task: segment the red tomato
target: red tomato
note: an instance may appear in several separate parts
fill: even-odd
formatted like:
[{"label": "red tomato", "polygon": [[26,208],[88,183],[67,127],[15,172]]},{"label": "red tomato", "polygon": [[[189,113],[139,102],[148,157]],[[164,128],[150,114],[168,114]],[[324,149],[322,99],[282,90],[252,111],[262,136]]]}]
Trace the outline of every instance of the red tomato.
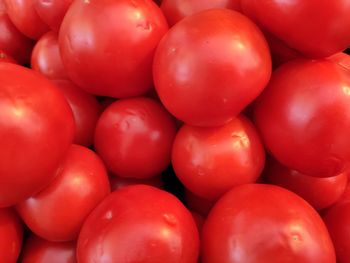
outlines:
[{"label": "red tomato", "polygon": [[346,202],[335,206],[328,210],[324,216],[324,220],[328,228],[328,230],[332,238],[336,253],[337,257],[338,263],[350,263],[350,227],[349,229],[350,221],[350,202]]},{"label": "red tomato", "polygon": [[164,185],[164,184],[160,176],[157,176],[149,178],[144,179],[130,178],[126,178],[113,175],[109,175],[109,181],[111,185],[111,190],[114,191],[130,185],[143,184],[155,187],[162,189]]},{"label": "red tomato", "polygon": [[241,115],[223,126],[215,128],[204,128],[185,125],[180,129],[175,139],[172,152],[172,162],[174,170],[177,176],[186,188],[197,195],[209,200],[216,200],[233,187],[242,184],[255,182],[260,175],[264,166],[265,158],[264,148],[254,127],[248,119]]},{"label": "red tomato", "polygon": [[89,214],[110,192],[110,187],[106,170],[100,158],[92,151],[84,147],[76,145],[72,145],[66,156],[57,176],[53,182],[39,193],[18,204],[16,208],[22,218],[26,224],[34,233],[43,238],[52,241],[67,241],[76,239],[85,219]]},{"label": "red tomato", "polygon": [[233,118],[258,96],[269,80],[271,71],[271,61],[268,46],[260,30],[248,19],[237,12],[223,9],[212,9],[187,17],[172,27],[160,43],[157,49],[154,60],[154,75],[155,87],[162,102],[169,111],[179,119],[190,125],[201,126],[217,126],[226,123]]},{"label": "red tomato", "polygon": [[163,0],[161,4],[161,8],[167,20],[171,26],[175,24],[182,19],[186,17],[202,11],[214,8],[226,8],[236,10],[240,10],[240,5],[239,0],[190,0],[186,1],[180,0]]},{"label": "red tomato", "polygon": [[47,78],[54,79],[67,79],[68,76],[62,63],[62,58],[61,60],[58,44],[57,34],[51,31],[41,37],[36,44],[33,50],[31,58],[31,67],[35,70],[46,76]]},{"label": "red tomato", "polygon": [[76,126],[76,131],[74,141],[74,143],[88,147],[93,144],[93,140],[95,128],[97,122],[100,115],[100,106],[97,100],[94,96],[87,93],[68,80],[54,80],[53,83],[64,93],[65,97],[69,104],[72,110]]},{"label": "red tomato", "polygon": [[330,60],[337,63],[339,65],[350,71],[350,56],[348,54],[340,52],[328,58]]},{"label": "red tomato", "polygon": [[54,263],[76,263],[76,257],[75,252],[76,242],[51,242],[40,238],[32,234],[27,240],[23,249],[21,259],[21,263],[49,263],[47,262]]},{"label": "red tomato", "polygon": [[85,222],[79,236],[77,250],[77,258],[79,263],[108,262],[114,262],[123,263],[131,262],[154,263],[195,263],[198,256],[199,248],[199,242],[198,231],[194,221],[189,211],[184,207],[180,201],[170,194],[166,192],[153,187],[142,185],[136,185],[123,188],[114,192],[101,203],[89,216]]},{"label": "red tomato", "polygon": [[315,210],[302,199],[293,193],[277,186],[257,184],[250,184],[236,187],[223,196],[215,205],[209,214],[203,227],[202,236],[202,255],[203,263],[215,262],[226,263],[245,263],[249,262],[264,263],[296,262],[301,263],[335,263],[336,261],[333,245],[326,228],[322,220]]},{"label": "red tomato", "polygon": [[11,57],[10,55],[5,52],[1,50],[0,51],[0,62],[5,62],[17,64],[18,62]]},{"label": "red tomato", "polygon": [[26,36],[32,39],[38,39],[45,33],[49,30],[48,26],[42,21],[36,12],[34,8],[34,0],[3,0],[5,4],[7,12],[11,20],[16,27],[21,32]]},{"label": "red tomato", "polygon": [[47,185],[54,177],[57,169],[73,139],[75,127],[72,112],[62,93],[51,83],[34,71],[9,63],[0,63],[0,81],[1,85],[0,96],[0,136],[1,140],[0,157],[0,207],[13,205],[27,198]]},{"label": "red tomato", "polygon": [[350,182],[349,184],[350,179],[348,177],[348,183],[343,194],[340,198],[336,204],[348,202],[350,201]]},{"label": "red tomato", "polygon": [[0,254],[1,262],[6,263],[16,263],[21,250],[23,234],[23,228],[21,223],[17,215],[11,209],[7,208],[0,208]]},{"label": "red tomato", "polygon": [[330,206],[339,200],[344,192],[348,182],[347,174],[345,173],[331,177],[323,178],[312,177],[287,168],[275,161],[269,161],[265,171],[268,181],[273,184],[278,185],[292,191],[310,203],[315,209],[320,210]]},{"label": "red tomato", "polygon": [[328,56],[345,49],[350,45],[350,37],[349,30],[350,26],[349,5],[349,0],[343,0],[332,1],[322,0],[295,0],[291,1],[271,0],[263,0],[259,1],[253,0],[241,0],[241,8],[243,12],[257,22],[260,27],[274,35],[291,48],[299,51],[306,56],[317,58]]},{"label": "red tomato", "polygon": [[117,101],[110,105],[102,114],[97,124],[95,134],[95,146],[96,150],[103,160],[110,171],[114,174],[122,177],[149,178],[160,174],[170,163],[171,150],[174,138],[176,134],[176,125],[174,120],[166,110],[157,102],[149,98],[140,97],[138,98],[126,99]]},{"label": "red tomato", "polygon": [[53,30],[57,32],[58,32],[63,19],[69,7],[73,0],[33,0],[35,9],[40,18]]},{"label": "red tomato", "polygon": [[191,212],[191,213],[195,222],[199,233],[201,233],[205,219],[202,215],[196,212],[192,211]]},{"label": "red tomato", "polygon": [[189,209],[194,211],[204,216],[205,216],[208,214],[215,203],[214,201],[207,200],[194,194],[187,189],[185,189],[184,200],[185,198],[185,203]]},{"label": "red tomato", "polygon": [[159,7],[152,0],[104,0],[94,1],[78,0],[73,2],[64,19],[60,30],[59,41],[63,62],[71,79],[91,94],[121,98],[135,96],[147,93],[152,88],[152,62],[155,49],[158,43],[168,28],[166,21]]},{"label": "red tomato", "polygon": [[275,71],[267,88],[255,104],[255,122],[260,131],[266,146],[277,160],[289,168],[305,174],[320,177],[328,177],[342,173],[350,161],[350,137],[348,133],[350,129],[350,75],[347,70],[334,63],[324,60],[296,60],[284,65]]}]

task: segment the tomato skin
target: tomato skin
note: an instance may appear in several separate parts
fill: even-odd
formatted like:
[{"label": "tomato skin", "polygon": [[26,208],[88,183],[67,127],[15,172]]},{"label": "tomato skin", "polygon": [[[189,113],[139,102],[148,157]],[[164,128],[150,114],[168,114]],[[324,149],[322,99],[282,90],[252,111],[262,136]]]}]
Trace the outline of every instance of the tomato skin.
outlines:
[{"label": "tomato skin", "polygon": [[1,262],[8,263],[16,263],[21,250],[23,235],[23,229],[22,224],[16,213],[12,209],[8,208],[0,208],[0,254]]},{"label": "tomato skin", "polygon": [[0,207],[13,205],[27,198],[43,188],[54,178],[57,169],[73,139],[75,128],[72,112],[62,93],[51,83],[34,71],[11,63],[0,63],[0,81],[1,85],[0,98],[0,137],[2,141],[0,152]]},{"label": "tomato skin", "polygon": [[68,241],[76,239],[83,223],[85,219],[89,214],[110,192],[110,187],[106,170],[100,158],[92,151],[84,147],[76,145],[72,145],[65,158],[58,174],[54,181],[39,193],[18,204],[16,208],[18,212],[28,227],[37,235],[45,239],[52,241]]},{"label": "tomato skin", "polygon": [[336,63],[342,67],[344,67],[346,69],[350,70],[350,56],[348,54],[341,52],[339,52],[328,58],[330,60]]},{"label": "tomato skin", "polygon": [[59,52],[58,41],[56,33],[49,31],[40,38],[34,47],[31,58],[31,68],[39,72],[44,75],[48,78],[53,79],[68,79],[68,76],[64,68],[61,57]]},{"label": "tomato skin", "polygon": [[335,203],[340,199],[346,188],[348,179],[347,177],[347,173],[343,173],[332,177],[321,178],[309,176],[287,168],[275,161],[270,160],[267,165],[267,169],[265,169],[265,174],[269,182],[287,189],[297,194],[312,205],[315,209],[320,210],[328,207]]},{"label": "tomato skin", "polygon": [[55,263],[77,263],[75,254],[76,242],[70,241],[72,242],[53,242],[42,239],[32,234],[29,237],[25,243],[22,254],[20,263],[48,263],[46,262]]},{"label": "tomato skin", "polygon": [[140,97],[138,98],[124,99],[112,103],[102,114],[97,124],[95,132],[95,149],[101,157],[110,171],[117,176],[139,178],[149,178],[160,174],[170,163],[171,149],[177,130],[175,121],[169,113],[163,108],[161,104],[149,98]]},{"label": "tomato skin", "polygon": [[265,160],[265,153],[258,134],[251,122],[245,117],[241,115],[223,126],[212,128],[206,128],[184,125],[179,131],[175,139],[172,152],[172,162],[175,173],[182,183],[192,192],[201,197],[212,201],[216,200],[231,188],[241,184],[256,182],[263,169]]},{"label": "tomato skin", "polygon": [[7,52],[0,50],[0,62],[6,62],[16,64],[18,64],[18,62],[10,56]]},{"label": "tomato skin", "polygon": [[114,191],[130,185],[143,184],[155,187],[163,190],[164,184],[160,176],[157,176],[149,178],[143,179],[131,178],[121,177],[113,175],[109,175],[109,179],[111,186],[111,190]]},{"label": "tomato skin", "polygon": [[5,4],[7,13],[10,19],[19,31],[26,36],[34,40],[38,39],[45,33],[49,30],[48,26],[42,21],[36,12],[34,8],[34,0],[3,0]]},{"label": "tomato skin", "polygon": [[271,70],[271,59],[266,41],[257,26],[244,16],[235,11],[222,9],[212,9],[195,14],[182,20],[171,28],[159,44],[154,59],[153,72],[156,90],[164,106],[176,117],[187,124],[198,126],[220,126],[232,119],[260,94],[270,78]]},{"label": "tomato skin", "polygon": [[347,132],[350,128],[350,93],[348,87],[350,87],[350,77],[347,70],[335,63],[325,60],[296,60],[283,65],[275,71],[267,88],[255,103],[255,123],[267,147],[275,158],[281,163],[289,168],[308,175],[319,177],[328,177],[342,173],[350,161],[350,138]]},{"label": "tomato skin", "polygon": [[347,30],[350,26],[350,17],[348,16],[349,4],[348,0],[328,1],[311,0],[307,1],[301,0],[290,1],[268,0],[259,1],[251,0],[241,0],[241,7],[243,11],[247,16],[252,18],[260,27],[276,36],[293,49],[298,50],[307,57],[318,58],[326,57],[343,50],[349,46],[350,42],[350,35]]},{"label": "tomato skin", "polygon": [[100,115],[100,106],[97,100],[94,96],[87,93],[68,80],[53,80],[53,82],[63,93],[66,99],[72,110],[76,126],[76,131],[74,141],[75,144],[77,144],[88,147],[92,145],[93,141],[96,124]]},{"label": "tomato skin", "polygon": [[100,262],[111,263],[116,262],[121,263],[128,262],[161,263],[165,262],[172,263],[195,263],[199,253],[199,240],[197,228],[190,212],[184,207],[180,201],[170,194],[166,192],[150,186],[140,185],[136,185],[126,187],[114,192],[105,199],[89,216],[85,222],[79,236],[77,250],[77,258],[80,263]]},{"label": "tomato skin", "polygon": [[334,249],[330,237],[322,220],[315,210],[301,198],[285,189],[273,185],[251,184],[236,187],[224,195],[214,206],[208,216],[202,230],[202,257],[203,263],[215,262],[226,263],[252,262],[257,263],[269,262],[273,263],[282,262],[294,262],[307,263],[311,262],[330,263],[336,263]]},{"label": "tomato skin", "polygon": [[59,42],[63,63],[71,79],[79,86],[88,92],[96,95],[123,98],[145,94],[152,86],[152,64],[154,51],[161,38],[168,29],[167,23],[159,7],[152,0],[111,0],[89,1],[79,0],[73,2],[62,23],[59,36]]},{"label": "tomato skin", "polygon": [[161,8],[170,26],[172,26],[182,19],[186,17],[202,11],[214,8],[224,8],[231,9],[239,11],[240,9],[240,5],[239,0],[190,0],[185,2],[182,0],[164,0],[161,4]]}]

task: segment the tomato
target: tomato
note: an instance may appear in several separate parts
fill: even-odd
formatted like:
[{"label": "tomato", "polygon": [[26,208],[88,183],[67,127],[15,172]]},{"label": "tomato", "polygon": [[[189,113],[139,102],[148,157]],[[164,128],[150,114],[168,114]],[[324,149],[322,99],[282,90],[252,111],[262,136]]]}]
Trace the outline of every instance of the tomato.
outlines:
[{"label": "tomato", "polygon": [[21,263],[48,263],[46,262],[55,263],[77,263],[76,259],[75,250],[76,242],[51,242],[40,238],[32,234],[27,240],[23,249],[21,259]]},{"label": "tomato", "polygon": [[0,157],[0,207],[13,205],[27,198],[43,188],[54,178],[57,169],[73,139],[75,127],[72,112],[62,93],[47,80],[34,71],[9,63],[0,63],[0,81],[1,85],[0,96],[0,136],[1,140]]},{"label": "tomato", "polygon": [[350,70],[350,56],[348,54],[340,52],[328,58],[330,60],[334,62],[335,62],[342,67],[343,67],[348,70]]},{"label": "tomato", "polygon": [[135,98],[120,100],[113,103],[103,112],[97,124],[95,134],[95,149],[101,157],[110,171],[114,174],[122,177],[149,178],[160,174],[170,163],[171,150],[177,128],[174,120],[168,112],[157,102],[149,98],[141,97]]},{"label": "tomato", "polygon": [[195,263],[198,256],[199,250],[199,240],[197,228],[190,212],[184,207],[180,201],[170,194],[166,192],[150,186],[140,185],[136,185],[126,187],[114,192],[101,203],[89,216],[85,222],[79,236],[77,250],[77,258],[79,263],[94,262],[101,262],[110,263],[115,262],[122,263],[131,262],[154,263]]},{"label": "tomato", "polygon": [[302,199],[293,193],[277,186],[257,184],[249,184],[236,187],[223,196],[214,206],[207,218],[202,231],[202,254],[203,263],[211,262],[230,263],[248,262],[261,263],[269,262],[271,263],[288,262],[311,263],[317,262],[322,263],[336,263],[335,254],[331,239],[322,220],[315,210]]},{"label": "tomato", "polygon": [[88,147],[92,145],[93,141],[94,133],[96,124],[100,115],[100,106],[97,100],[94,96],[87,93],[68,80],[53,80],[53,82],[63,93],[72,110],[76,126],[76,131],[74,141],[74,143]]},{"label": "tomato", "polygon": [[158,43],[169,27],[159,7],[152,0],[107,0],[93,1],[77,0],[72,3],[62,23],[59,36],[59,43],[63,62],[71,79],[78,85],[90,93],[97,95],[121,98],[135,96],[147,93],[152,88],[152,62],[155,49]]},{"label": "tomato", "polygon": [[271,68],[271,61],[268,46],[261,32],[249,19],[234,11],[222,9],[212,9],[193,15],[182,20],[170,29],[158,46],[154,60],[154,76],[155,86],[162,103],[174,116],[188,124],[196,126],[217,126],[222,125],[232,119],[260,94],[270,78]]},{"label": "tomato", "polygon": [[348,177],[348,183],[341,197],[339,198],[337,203],[336,204],[336,205],[342,203],[349,202],[350,200],[350,182],[349,184],[350,179]]},{"label": "tomato", "polygon": [[241,0],[241,8],[243,12],[257,22],[260,27],[274,35],[291,48],[300,52],[306,56],[316,58],[328,56],[345,49],[349,46],[350,42],[350,33],[349,35],[350,19],[348,12],[350,6],[348,0],[327,1],[311,0],[295,0],[291,1],[269,0],[256,1],[254,0]]},{"label": "tomato", "polygon": [[23,228],[18,216],[14,213],[12,209],[6,208],[0,208],[0,254],[1,262],[8,263],[16,263],[21,250],[23,234]]},{"label": "tomato", "polygon": [[175,139],[172,152],[172,162],[175,173],[182,183],[192,192],[208,200],[216,200],[233,187],[242,184],[255,182],[260,175],[264,166],[265,158],[264,148],[254,127],[248,119],[241,115],[223,126],[212,128],[206,128],[184,125],[179,131]]},{"label": "tomato", "polygon": [[149,178],[144,179],[130,178],[121,177],[113,175],[109,175],[109,179],[111,186],[111,190],[114,191],[119,189],[130,185],[143,184],[148,185],[162,189],[164,185],[164,184],[160,176],[157,176]]},{"label": "tomato", "polygon": [[350,138],[347,133],[350,128],[350,75],[346,69],[332,62],[325,60],[296,60],[282,66],[275,71],[267,88],[255,103],[255,122],[261,134],[266,146],[277,160],[289,168],[308,175],[319,177],[328,177],[343,173],[350,160]]},{"label": "tomato", "polygon": [[214,201],[207,200],[194,194],[187,189],[185,189],[184,195],[185,203],[189,209],[198,213],[204,216],[205,216],[208,214],[215,203]]},{"label": "tomato", "polygon": [[33,0],[34,2],[34,7],[36,11],[39,16],[50,28],[56,32],[58,32],[63,19],[69,7],[73,0],[49,0],[51,1],[43,0]]},{"label": "tomato", "polygon": [[23,33],[26,36],[32,39],[38,39],[45,33],[49,30],[48,26],[42,21],[36,12],[34,8],[34,0],[3,0],[5,4],[6,8],[8,14],[10,19],[19,31]]},{"label": "tomato", "polygon": [[195,222],[199,233],[201,233],[202,228],[205,221],[205,218],[200,214],[196,212],[192,211],[191,212],[191,213]]},{"label": "tomato", "polygon": [[179,0],[163,0],[161,4],[161,8],[167,20],[171,26],[175,24],[182,19],[186,17],[202,11],[214,8],[226,8],[236,10],[240,10],[240,5],[239,0],[191,0],[187,1]]},{"label": "tomato", "polygon": [[39,193],[18,204],[16,208],[22,218],[26,224],[34,233],[43,238],[52,241],[68,241],[76,239],[83,223],[85,219],[89,214],[110,192],[110,187],[106,170],[100,158],[92,151],[84,147],[76,145],[72,145],[64,160],[57,176],[53,182]]},{"label": "tomato", "polygon": [[35,70],[46,76],[47,78],[54,79],[67,79],[68,77],[63,65],[62,62],[59,51],[57,35],[51,31],[41,37],[36,44],[33,50],[31,58],[31,67]]},{"label": "tomato", "polygon": [[7,62],[16,64],[19,63],[10,56],[10,55],[5,52],[1,50],[0,51],[0,62]]},{"label": "tomato", "polygon": [[339,263],[350,263],[350,230],[349,226],[350,222],[350,202],[346,202],[335,206],[328,210],[324,216],[324,220],[328,228],[328,230],[332,238],[336,253],[337,257]]},{"label": "tomato", "polygon": [[340,199],[346,188],[348,179],[346,172],[332,177],[322,178],[314,177],[302,174],[296,171],[287,168],[275,161],[269,161],[265,171],[268,181],[273,184],[278,185],[292,191],[310,203],[315,209],[320,210],[330,206]]}]

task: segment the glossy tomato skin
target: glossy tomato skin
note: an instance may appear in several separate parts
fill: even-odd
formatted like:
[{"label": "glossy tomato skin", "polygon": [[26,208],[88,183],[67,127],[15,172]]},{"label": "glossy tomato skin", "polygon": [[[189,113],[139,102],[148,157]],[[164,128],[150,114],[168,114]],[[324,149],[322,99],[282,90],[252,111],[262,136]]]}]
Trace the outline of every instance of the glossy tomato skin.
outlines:
[{"label": "glossy tomato skin", "polygon": [[215,205],[209,214],[203,227],[202,236],[202,257],[203,263],[210,263],[214,262],[227,263],[253,262],[258,263],[269,262],[273,263],[288,262],[313,263],[311,262],[332,263],[336,262],[335,254],[331,239],[322,220],[315,210],[302,199],[293,193],[277,186],[257,184],[249,184],[236,187],[223,196]]},{"label": "glossy tomato skin", "polygon": [[26,241],[23,250],[21,257],[21,263],[48,263],[46,262],[55,263],[76,263],[76,256],[75,252],[76,248],[76,242],[73,241],[69,242],[53,242],[42,239],[32,234]]},{"label": "glossy tomato skin", "polygon": [[73,0],[49,0],[51,1],[43,0],[34,0],[34,7],[36,11],[39,16],[50,28],[56,32],[58,32],[63,19],[69,7]]},{"label": "glossy tomato skin", "polygon": [[72,110],[76,126],[76,130],[75,134],[74,143],[77,144],[88,147],[93,144],[94,133],[97,122],[101,112],[101,107],[98,102],[96,98],[92,95],[84,91],[68,80],[53,80],[53,82],[63,93],[66,99]]},{"label": "glossy tomato skin", "polygon": [[284,65],[275,71],[267,88],[255,103],[255,123],[261,134],[266,146],[277,160],[289,168],[308,175],[319,177],[328,177],[342,173],[350,161],[350,138],[347,132],[350,128],[350,75],[347,70],[335,63],[325,60],[296,60]]},{"label": "glossy tomato skin", "polygon": [[182,19],[186,17],[202,11],[214,8],[224,8],[231,9],[239,11],[240,9],[240,5],[239,0],[192,0],[184,2],[183,0],[163,0],[161,4],[161,8],[170,26],[172,26]]},{"label": "glossy tomato skin", "polygon": [[16,213],[12,209],[8,208],[0,208],[0,254],[1,262],[8,263],[16,263],[21,250],[23,235],[23,229],[22,224]]},{"label": "glossy tomato skin", "polygon": [[111,263],[116,262],[121,263],[132,262],[155,263],[195,263],[197,259],[199,251],[199,240],[197,228],[190,212],[184,207],[180,201],[170,194],[166,192],[150,186],[140,185],[136,185],[123,188],[114,192],[103,201],[89,216],[85,222],[79,236],[77,250],[77,258],[80,263],[100,262]]},{"label": "glossy tomato skin", "polygon": [[77,84],[88,92],[96,95],[123,98],[145,94],[152,86],[152,62],[155,49],[158,43],[169,27],[159,7],[152,0],[109,0],[91,1],[79,0],[73,2],[64,19],[60,30],[59,41],[63,62],[71,79]]},{"label": "glossy tomato skin", "polygon": [[283,41],[288,46],[300,52],[308,57],[317,58],[327,57],[348,47],[350,43],[350,35],[347,31],[350,26],[350,17],[348,16],[349,4],[348,0],[328,1],[311,0],[307,1],[301,0],[290,1],[266,0],[261,1],[247,0],[241,0],[241,7],[244,13],[255,21],[261,27]]},{"label": "glossy tomato skin", "polygon": [[172,151],[172,162],[175,173],[182,183],[192,192],[208,200],[216,200],[231,188],[241,184],[256,182],[263,169],[265,160],[265,154],[264,149],[256,130],[250,121],[245,116],[241,115],[223,126],[212,128],[206,128],[184,125],[179,131],[175,139]]},{"label": "glossy tomato skin", "polygon": [[155,187],[163,190],[164,184],[160,176],[150,177],[152,178],[141,179],[133,178],[121,177],[113,175],[109,175],[109,181],[111,186],[111,190],[114,191],[130,185],[143,184]]},{"label": "glossy tomato skin", "polygon": [[350,56],[347,54],[342,52],[338,52],[340,53],[337,53],[328,58],[330,60],[336,63],[340,66],[345,68],[346,69],[350,70]]},{"label": "glossy tomato skin", "polygon": [[335,176],[323,178],[309,176],[287,168],[277,162],[278,161],[271,160],[267,163],[267,167],[265,170],[265,176],[269,182],[287,189],[295,193],[311,204],[315,209],[320,210],[328,207],[337,202],[343,194],[346,188],[348,180],[348,176],[346,172]]},{"label": "glossy tomato skin", "polygon": [[61,166],[58,174],[54,181],[39,193],[18,204],[16,208],[22,218],[28,227],[37,235],[45,239],[52,241],[68,241],[76,239],[83,223],[85,219],[89,214],[110,192],[110,187],[106,170],[100,158],[92,151],[84,147],[76,145],[72,145],[66,156]]},{"label": "glossy tomato skin", "polygon": [[34,0],[3,0],[5,4],[7,13],[11,20],[18,30],[28,37],[32,39],[39,39],[45,32],[49,31],[49,27],[42,21],[36,12],[34,6]]},{"label": "glossy tomato skin", "polygon": [[222,9],[212,9],[195,14],[182,20],[170,29],[159,45],[155,54],[153,71],[155,87],[162,102],[173,115],[185,123],[196,126],[220,126],[232,119],[260,94],[270,78],[271,68],[271,60],[267,44],[260,30],[249,19],[235,11]]},{"label": "glossy tomato skin", "polygon": [[0,99],[0,137],[2,141],[0,152],[0,207],[13,205],[27,198],[43,188],[55,177],[56,171],[73,139],[75,128],[72,112],[62,93],[51,83],[39,74],[29,69],[9,63],[0,63],[0,80],[1,84]]},{"label": "glossy tomato skin", "polygon": [[60,54],[58,45],[58,41],[56,33],[49,31],[40,38],[36,44],[33,50],[31,57],[31,68],[39,72],[48,78],[53,79],[68,79],[68,76],[64,68]]},{"label": "glossy tomato skin", "polygon": [[138,98],[124,99],[112,103],[102,114],[97,124],[95,134],[95,141],[94,145],[96,150],[103,160],[109,170],[114,174],[122,177],[149,178],[160,174],[170,163],[171,149],[177,130],[175,121],[169,113],[163,108],[161,104],[149,98],[140,97]]}]

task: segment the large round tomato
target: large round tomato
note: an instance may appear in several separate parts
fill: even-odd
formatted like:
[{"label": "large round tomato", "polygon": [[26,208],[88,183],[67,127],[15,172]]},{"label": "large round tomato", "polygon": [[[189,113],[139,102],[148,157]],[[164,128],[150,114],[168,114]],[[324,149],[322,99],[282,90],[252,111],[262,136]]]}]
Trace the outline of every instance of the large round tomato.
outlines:
[{"label": "large round tomato", "polygon": [[110,192],[110,187],[106,170],[100,158],[92,151],[84,147],[76,145],[72,145],[66,156],[54,181],[39,193],[18,204],[16,208],[22,218],[28,227],[37,235],[48,240],[55,241],[67,241],[76,239],[83,223],[85,219],[89,214]]},{"label": "large round tomato", "polygon": [[155,49],[159,41],[168,29],[167,23],[159,7],[152,0],[103,0],[95,1],[77,0],[72,3],[62,23],[59,36],[59,41],[63,62],[71,79],[82,88],[93,94],[120,98],[145,94],[152,86],[152,62]]},{"label": "large round tomato", "polygon": [[249,262],[264,263],[296,262],[301,263],[335,263],[336,259],[332,242],[323,221],[314,209],[306,202],[295,194],[277,186],[256,184],[250,184],[236,187],[223,196],[214,206],[208,216],[202,230],[202,263],[209,263],[217,262],[224,263],[245,263]]},{"label": "large round tomato", "polygon": [[21,250],[23,234],[23,230],[21,222],[18,217],[12,209],[6,208],[0,208],[0,256],[1,262],[8,263],[16,263]]},{"label": "large round tomato", "polygon": [[307,56],[312,57],[325,57],[346,49],[350,44],[350,36],[349,32],[350,24],[350,17],[348,12],[350,7],[348,0],[339,0],[335,1],[321,0],[295,0],[291,1],[271,0],[241,0],[241,10],[255,21],[265,30],[274,35],[291,48],[297,50]]},{"label": "large round tomato", "polygon": [[75,128],[72,112],[62,93],[51,83],[34,71],[9,63],[0,63],[0,136],[1,140],[0,155],[0,207],[13,205],[27,198],[47,185],[54,177],[57,169],[73,139]]},{"label": "large round tomato", "polygon": [[120,100],[113,103],[103,112],[97,124],[95,134],[95,146],[96,150],[103,160],[110,171],[116,175],[123,177],[146,178],[152,177],[160,174],[170,164],[171,148],[177,131],[175,121],[167,111],[157,102],[149,98],[136,98]]},{"label": "large round tomato", "polygon": [[213,9],[198,13],[182,20],[169,30],[158,46],[154,60],[154,76],[155,86],[161,100],[167,109],[179,119],[190,125],[201,126],[216,126],[224,124],[234,117],[259,95],[269,80],[271,71],[271,61],[268,46],[262,34],[255,24],[245,17],[237,12],[225,9]]},{"label": "large round tomato", "polygon": [[347,69],[327,60],[295,60],[284,65],[275,71],[267,88],[255,103],[255,122],[261,133],[267,147],[276,159],[289,168],[305,174],[320,177],[333,176],[342,173],[350,161],[350,137],[348,132],[350,128],[350,75]]},{"label": "large round tomato", "polygon": [[195,263],[199,253],[199,240],[197,228],[190,212],[184,207],[180,201],[170,194],[164,191],[149,186],[141,185],[136,185],[123,188],[114,192],[101,203],[89,216],[85,222],[79,236],[77,250],[77,258],[80,263],[107,262],[110,263],[114,262],[123,263],[133,262],[152,263]]}]

